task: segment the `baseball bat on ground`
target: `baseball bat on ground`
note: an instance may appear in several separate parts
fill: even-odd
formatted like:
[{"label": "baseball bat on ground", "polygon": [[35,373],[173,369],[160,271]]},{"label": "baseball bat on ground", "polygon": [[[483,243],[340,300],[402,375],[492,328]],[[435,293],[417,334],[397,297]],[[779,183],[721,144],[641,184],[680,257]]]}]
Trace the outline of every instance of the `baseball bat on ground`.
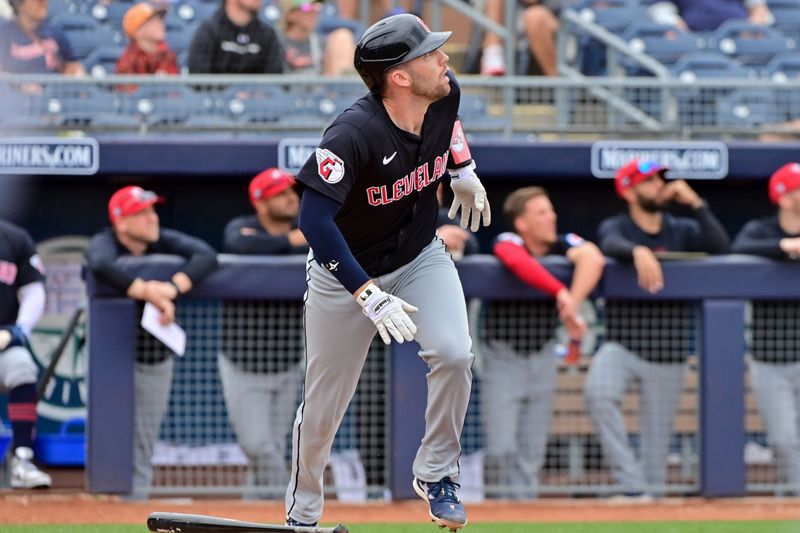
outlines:
[{"label": "baseball bat on ground", "polygon": [[148,517],[147,524],[149,530],[154,532],[169,533],[348,533],[348,529],[342,524],[332,527],[307,527],[289,526],[247,522],[211,516],[178,513],[154,512]]}]

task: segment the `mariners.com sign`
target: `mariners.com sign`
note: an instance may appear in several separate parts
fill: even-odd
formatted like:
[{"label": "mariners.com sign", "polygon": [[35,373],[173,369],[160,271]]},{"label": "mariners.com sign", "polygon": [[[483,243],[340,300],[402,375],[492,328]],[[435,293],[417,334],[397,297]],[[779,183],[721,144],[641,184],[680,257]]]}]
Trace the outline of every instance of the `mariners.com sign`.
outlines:
[{"label": "mariners.com sign", "polygon": [[95,139],[28,138],[27,138],[0,139],[0,174],[47,174],[70,175],[92,175],[97,172],[99,164],[99,146]]},{"label": "mariners.com sign", "polygon": [[667,176],[671,178],[694,179],[724,179],[728,173],[728,147],[722,142],[682,141],[598,141],[593,144],[591,150],[591,174],[598,178],[613,178],[620,167],[633,159],[655,161],[671,169]]}]

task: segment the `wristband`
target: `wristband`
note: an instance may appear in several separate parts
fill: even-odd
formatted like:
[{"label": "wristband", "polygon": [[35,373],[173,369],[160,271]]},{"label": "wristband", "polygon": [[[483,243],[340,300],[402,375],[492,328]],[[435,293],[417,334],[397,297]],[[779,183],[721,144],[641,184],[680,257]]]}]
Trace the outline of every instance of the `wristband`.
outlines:
[{"label": "wristband", "polygon": [[176,295],[175,300],[183,294],[179,286],[171,279],[167,281],[170,284],[176,289]]},{"label": "wristband", "polygon": [[381,290],[371,281],[364,290],[357,296],[357,300],[362,307],[364,306],[369,297]]}]

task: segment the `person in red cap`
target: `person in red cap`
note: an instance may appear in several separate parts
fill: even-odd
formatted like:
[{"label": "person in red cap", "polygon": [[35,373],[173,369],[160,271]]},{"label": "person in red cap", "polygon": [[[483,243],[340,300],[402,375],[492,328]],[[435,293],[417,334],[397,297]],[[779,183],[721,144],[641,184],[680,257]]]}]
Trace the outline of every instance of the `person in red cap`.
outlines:
[{"label": "person in red cap", "polygon": [[[667,490],[667,459],[674,418],[683,388],[686,360],[693,347],[691,329],[684,326],[694,321],[692,302],[658,301],[635,302],[608,300],[603,310],[607,339],[593,357],[585,385],[586,406],[596,430],[620,496],[646,500]],[[602,253],[624,263],[634,263],[640,287],[649,294],[663,290],[664,280],[658,255],[667,252],[700,252],[710,254],[726,254],[730,241],[724,229],[704,200],[683,180],[664,181],[664,174],[669,170],[656,162],[632,160],[618,170],[615,180],[616,192],[628,205],[628,212],[605,219],[599,227],[598,240]],[[633,380],[640,382],[639,443],[638,461],[629,443],[622,406],[626,391]],[[690,216],[677,216],[665,211],[673,203],[689,211]]]},{"label": "person in red cap", "polygon": [[[267,497],[274,498],[281,494],[289,480],[286,456],[286,438],[291,426],[302,376],[300,365],[303,353],[302,302],[275,302],[280,308],[280,315],[290,319],[289,325],[283,321],[277,325],[260,306],[223,305],[223,323],[218,365],[228,415],[239,445],[248,459],[245,498]],[[256,255],[283,255],[308,253],[308,244],[296,223],[299,207],[299,197],[294,188],[294,176],[277,168],[268,168],[254,177],[249,186],[249,199],[255,213],[235,218],[225,228],[223,249],[226,253]],[[247,328],[239,327],[243,319],[248,324]]]},{"label": "person in red cap", "polygon": [[308,252],[308,244],[302,233],[297,227],[296,221],[299,209],[299,197],[294,188],[295,182],[294,176],[277,168],[268,168],[254,177],[249,186],[249,195],[250,201],[256,214],[238,217],[229,222],[225,229],[223,250],[227,253],[240,254],[261,254],[272,255],[281,254],[304,253]]},{"label": "person in red cap", "polygon": [[[153,192],[137,186],[127,186],[115,192],[109,201],[108,212],[112,227],[101,231],[92,238],[86,252],[87,267],[97,279],[133,299],[143,303],[151,303],[161,311],[161,323],[168,324],[175,320],[175,300],[189,291],[209,275],[217,266],[216,252],[202,240],[171,229],[161,228],[154,205],[165,200]],[[137,351],[134,380],[134,417],[133,498],[147,497],[153,473],[151,459],[154,445],[163,418],[167,410],[173,374],[173,354],[162,343],[147,343],[147,349]],[[186,259],[168,280],[146,280],[133,274],[117,262],[121,257],[144,256],[151,254],[167,254],[180,256]]]},{"label": "person in red cap", "polygon": [[[749,371],[757,406],[764,422],[768,441],[775,454],[780,481],[789,485],[787,492],[800,496],[800,424],[796,415],[800,410],[800,348],[793,335],[776,344],[774,322],[776,315],[785,322],[784,331],[800,331],[796,305],[788,307],[786,316],[782,306],[777,311],[774,305],[753,301],[753,322]],[[777,207],[777,213],[769,217],[753,220],[745,224],[732,243],[732,252],[756,255],[774,259],[800,259],[800,163],[792,162],[781,167],[771,176],[768,187],[769,198]]]}]

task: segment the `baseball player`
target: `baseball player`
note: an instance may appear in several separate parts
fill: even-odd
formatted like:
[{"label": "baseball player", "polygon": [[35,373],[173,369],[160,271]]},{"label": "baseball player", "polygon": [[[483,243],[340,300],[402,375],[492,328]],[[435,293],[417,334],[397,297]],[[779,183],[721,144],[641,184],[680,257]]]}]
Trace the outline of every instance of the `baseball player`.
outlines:
[{"label": "baseball player", "polygon": [[439,49],[452,32],[431,32],[418,16],[403,14],[382,19],[367,30],[357,45],[354,64],[370,91],[333,121],[315,152],[296,177],[305,186],[301,200],[300,227],[310,244],[305,307],[307,362],[303,399],[298,409],[293,430],[292,474],[286,497],[287,524],[315,525],[323,512],[322,476],[336,430],[355,390],[364,360],[376,329],[385,343],[417,340],[421,347],[419,354],[429,366],[426,429],[413,466],[415,492],[428,503],[430,517],[441,526],[455,530],[467,524],[467,515],[456,493],[461,432],[470,394],[472,355],[464,295],[453,261],[435,234],[437,210],[436,188],[449,169],[454,200],[449,215],[461,210],[461,224],[475,230],[491,221],[485,190],[478,178],[457,116],[461,91],[448,67],[448,56]]},{"label": "baseball player", "polygon": [[[525,187],[515,191],[505,200],[504,213],[514,231],[500,234],[495,241],[494,254],[509,271],[522,281],[552,296],[556,305],[550,300],[514,301],[493,301],[485,304],[487,337],[479,367],[482,386],[481,410],[486,442],[486,485],[509,490],[496,495],[514,497],[535,497],[538,492],[538,477],[545,455],[554,399],[559,355],[556,330],[562,321],[571,339],[579,343],[586,329],[586,322],[579,316],[579,310],[602,277],[605,261],[597,246],[573,233],[557,234],[557,217],[546,191],[540,187]],[[571,284],[567,287],[544,268],[536,258],[548,255],[563,255],[576,266]],[[531,318],[530,327],[519,328],[518,334],[509,338],[507,324],[510,313]]]},{"label": "baseball player", "polygon": [[[641,500],[651,499],[654,492],[662,490],[666,482],[667,458],[674,416],[682,393],[686,359],[692,345],[691,332],[684,328],[669,327],[665,317],[672,323],[691,322],[692,306],[687,302],[647,302],[636,312],[611,300],[604,308],[608,343],[604,343],[593,357],[585,387],[586,406],[598,433],[604,454],[623,496]],[[654,162],[633,160],[619,169],[615,178],[616,192],[628,205],[628,212],[603,220],[598,231],[600,247],[604,254],[626,263],[633,262],[641,289],[654,294],[663,288],[663,274],[657,255],[662,252],[703,252],[713,254],[725,254],[730,243],[727,234],[706,203],[684,180],[664,181],[663,176],[668,169]],[[634,380],[641,382],[639,425],[641,462],[637,462],[628,441],[622,404],[627,387]],[[688,209],[692,216],[676,216],[664,211],[672,202]]]},{"label": "baseball player", "polygon": [[[201,240],[174,230],[160,228],[159,218],[154,208],[155,203],[164,202],[162,198],[137,186],[127,186],[115,192],[109,201],[108,212],[112,227],[102,231],[93,237],[86,251],[87,266],[96,277],[132,299],[153,304],[161,311],[160,322],[170,324],[175,318],[175,300],[189,291],[216,268],[217,262],[214,250]],[[134,424],[133,497],[146,497],[153,473],[151,458],[162,420],[167,410],[173,371],[173,353],[159,343],[146,350],[138,350],[136,356],[134,383]],[[143,256],[150,254],[170,254],[185,257],[186,261],[168,281],[146,280],[131,275],[117,264],[118,258],[125,256]]]},{"label": "baseball player", "polygon": [[[758,408],[765,425],[768,442],[775,452],[777,469],[782,481],[789,484],[789,491],[800,496],[800,348],[796,340],[800,325],[795,306],[790,316],[782,316],[788,339],[776,339],[772,322],[776,320],[771,304],[753,302],[752,357],[748,366]],[[800,163],[794,162],[782,166],[771,176],[768,187],[770,200],[778,207],[777,215],[748,222],[736,237],[732,245],[732,252],[758,255],[775,259],[800,259]]]},{"label": "baseball player", "polygon": [[46,295],[44,281],[44,267],[26,230],[0,219],[0,391],[8,393],[8,415],[13,435],[11,466],[11,488],[47,488],[51,486],[51,477],[37,468],[32,462],[34,434],[37,420],[36,397],[37,368],[29,349],[28,337],[44,312]]},{"label": "baseball player", "polygon": [[[260,313],[252,314],[238,302],[228,303],[223,301],[223,326],[221,338],[222,349],[218,357],[220,378],[230,421],[241,447],[248,459],[248,485],[284,488],[288,482],[286,455],[286,439],[291,426],[301,380],[300,363],[303,354],[302,333],[299,329],[287,330],[284,324],[273,324],[271,318]],[[249,198],[255,214],[235,218],[226,226],[224,236],[224,251],[228,253],[254,255],[274,255],[305,254],[309,251],[305,238],[296,225],[300,199],[294,189],[295,179],[288,173],[276,168],[268,168],[254,177],[249,184]],[[298,317],[302,316],[302,303],[288,301],[281,304],[287,311]]]}]

